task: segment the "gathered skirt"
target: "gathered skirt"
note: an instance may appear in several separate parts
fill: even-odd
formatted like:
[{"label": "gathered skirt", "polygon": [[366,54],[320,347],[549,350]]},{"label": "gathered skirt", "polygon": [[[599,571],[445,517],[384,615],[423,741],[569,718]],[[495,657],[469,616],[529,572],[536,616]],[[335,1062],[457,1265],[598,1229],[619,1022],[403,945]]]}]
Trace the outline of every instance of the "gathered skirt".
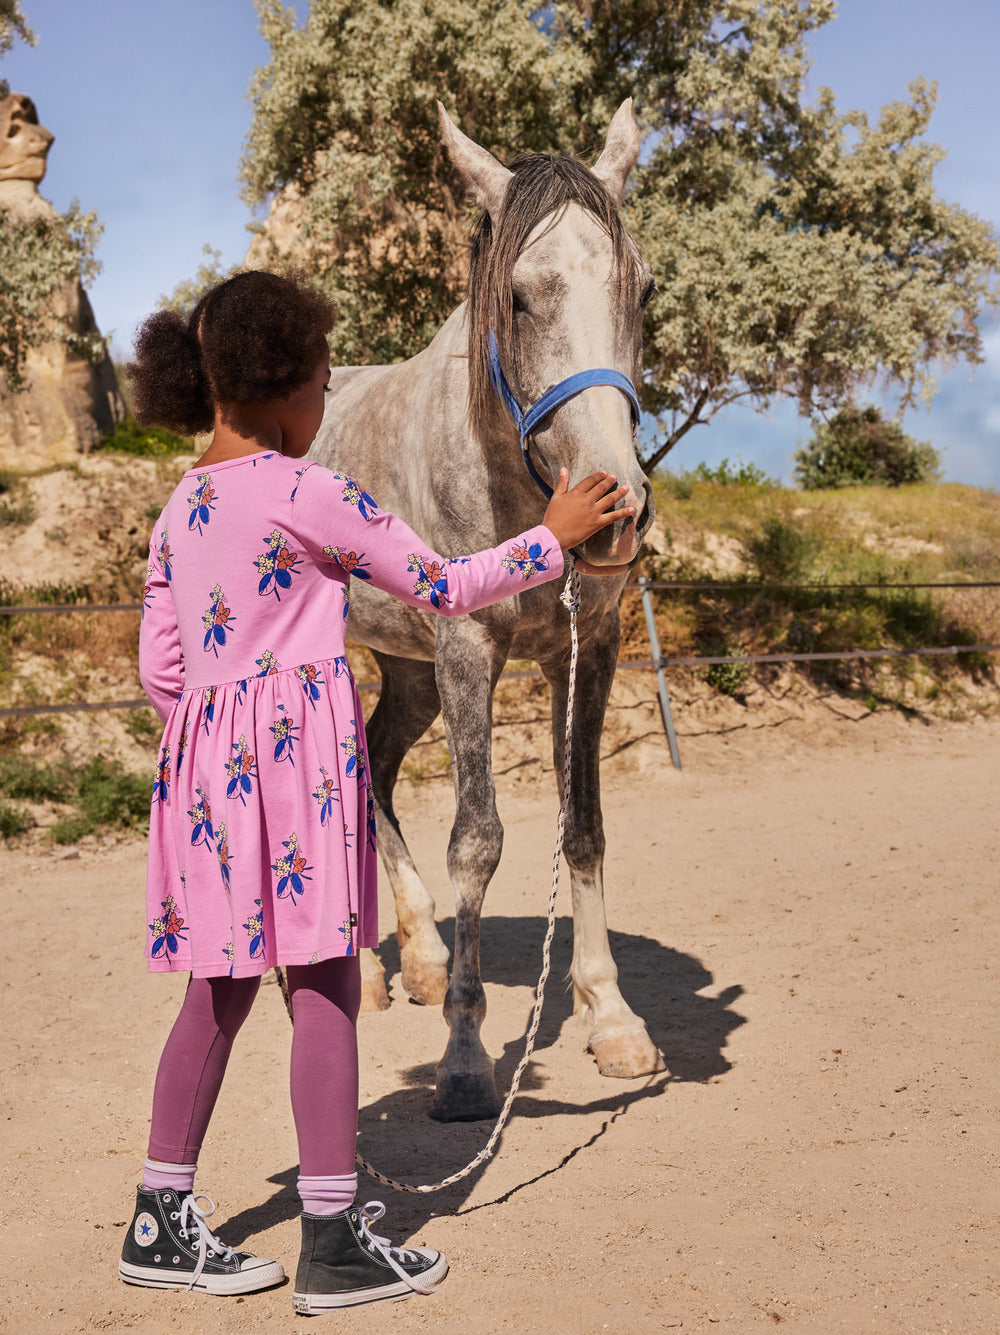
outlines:
[{"label": "gathered skirt", "polygon": [[189,971],[196,977],[259,975],[278,964],[309,964],[378,944],[376,835],[360,698],[345,658],[332,658],[251,678],[183,691],[167,719],[154,778],[149,843],[146,952],[150,971]]}]

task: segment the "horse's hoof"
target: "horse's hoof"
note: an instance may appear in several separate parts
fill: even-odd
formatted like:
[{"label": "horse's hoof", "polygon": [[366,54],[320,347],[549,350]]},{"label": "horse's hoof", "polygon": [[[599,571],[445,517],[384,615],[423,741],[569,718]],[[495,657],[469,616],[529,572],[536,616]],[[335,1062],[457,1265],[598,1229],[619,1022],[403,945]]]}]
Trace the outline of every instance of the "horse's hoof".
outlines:
[{"label": "horse's hoof", "polygon": [[380,972],[369,976],[362,976],[360,1010],[364,1012],[381,1011],[390,1008],[390,999],[385,982],[384,974]]},{"label": "horse's hoof", "polygon": [[403,988],[415,1003],[427,1005],[441,1005],[444,1000],[448,983],[448,974],[446,965],[439,965],[409,960],[404,953],[401,957],[401,980]]},{"label": "horse's hoof", "polygon": [[643,1027],[639,1030],[629,1030],[591,1037],[589,1047],[597,1062],[599,1071],[602,1076],[618,1078],[634,1078],[659,1072],[666,1069],[663,1056],[650,1039]]},{"label": "horse's hoof", "polygon": [[465,1074],[451,1073],[439,1077],[437,1083],[436,1100],[429,1114],[432,1119],[442,1122],[476,1121],[496,1118],[501,1108],[492,1072],[474,1072]]}]

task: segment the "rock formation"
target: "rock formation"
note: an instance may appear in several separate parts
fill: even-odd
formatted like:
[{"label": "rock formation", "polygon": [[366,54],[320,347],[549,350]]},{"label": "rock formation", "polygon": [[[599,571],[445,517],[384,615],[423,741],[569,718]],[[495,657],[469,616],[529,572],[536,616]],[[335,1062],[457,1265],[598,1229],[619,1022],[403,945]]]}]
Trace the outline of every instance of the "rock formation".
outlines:
[{"label": "rock formation", "polygon": [[[95,364],[76,356],[64,343],[52,341],[28,351],[25,368],[26,389],[14,394],[0,381],[0,467],[22,470],[72,462],[79,453],[85,453],[126,414],[110,358]],[[58,217],[56,209],[38,193],[38,183],[43,179],[53,135],[40,124],[33,101],[20,93],[0,99],[0,226],[6,225],[6,216],[25,219]],[[93,311],[79,278],[70,282],[52,298],[53,309],[78,335],[98,332]]]}]

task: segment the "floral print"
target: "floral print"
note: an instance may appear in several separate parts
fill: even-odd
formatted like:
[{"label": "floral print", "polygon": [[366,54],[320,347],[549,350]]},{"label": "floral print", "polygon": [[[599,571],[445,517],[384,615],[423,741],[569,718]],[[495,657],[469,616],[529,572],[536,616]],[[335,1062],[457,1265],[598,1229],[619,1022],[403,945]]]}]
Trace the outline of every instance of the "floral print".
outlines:
[{"label": "floral print", "polygon": [[153,590],[152,585],[156,572],[154,565],[150,562],[146,566],[144,583],[142,595],[142,603],[141,618],[144,618],[146,613],[155,597]]},{"label": "floral print", "polygon": [[196,488],[188,497],[188,504],[190,512],[188,520],[188,530],[197,529],[199,535],[203,534],[205,526],[209,524],[211,514],[215,508],[213,502],[216,494],[210,473],[198,474],[197,480],[198,484]]},{"label": "floral print", "polygon": [[357,553],[353,551],[345,551],[339,547],[328,544],[322,548],[324,554],[339,565],[348,574],[364,580],[371,580],[370,562],[364,560],[364,553]]},{"label": "floral print", "polygon": [[501,565],[512,574],[519,573],[526,580],[537,573],[547,571],[549,567],[543,556],[540,543],[534,542],[530,546],[522,543],[513,545],[502,560]]},{"label": "floral print", "polygon": [[280,602],[280,590],[288,590],[291,586],[293,575],[299,573],[297,569],[300,559],[297,553],[289,548],[286,537],[276,528],[263,540],[268,543],[268,550],[255,558],[254,563],[260,576],[258,591],[259,596],[266,596],[272,592]]},{"label": "floral print", "polygon": [[154,773],[152,796],[152,802],[167,802],[171,774],[170,753],[170,746],[163,746]]},{"label": "floral print", "polygon": [[411,553],[408,557],[407,570],[418,573],[413,592],[418,597],[427,599],[436,609],[449,604],[447,576],[441,562]]},{"label": "floral print", "polygon": [[[358,734],[351,734],[340,744],[346,755],[345,773],[349,776],[356,776],[360,781],[365,771],[365,758],[363,749],[359,742]],[[352,727],[356,726],[354,718],[350,722]]]},{"label": "floral print", "polygon": [[248,921],[244,923],[243,927],[249,938],[249,955],[251,959],[263,957],[265,949],[265,934],[263,920],[262,898],[257,898],[253,901],[257,911],[249,916]]},{"label": "floral print", "polygon": [[313,793],[314,798],[320,805],[320,825],[325,825],[332,814],[334,801],[339,791],[338,787],[328,775],[326,769],[321,766],[319,771],[323,777]]},{"label": "floral print", "polygon": [[184,926],[184,920],[178,913],[176,900],[172,894],[168,894],[161,905],[163,912],[148,925],[152,935],[151,950],[151,958],[156,959],[162,954],[176,954],[178,950],[178,943],[187,939],[180,929]]},{"label": "floral print", "polygon": [[229,846],[226,824],[222,822],[218,828],[216,847],[216,854],[219,865],[224,887],[228,893],[231,886],[232,862]]},{"label": "floral print", "polygon": [[237,798],[246,806],[246,796],[253,792],[252,781],[256,776],[256,764],[254,755],[250,752],[245,735],[241,735],[238,741],[232,745],[236,754],[226,765],[226,771],[229,781],[226,792],[228,798]]},{"label": "floral print", "polygon": [[294,769],[294,746],[298,739],[298,726],[287,713],[283,705],[278,705],[283,714],[269,727],[275,742],[274,751],[274,761],[280,763],[286,759]]},{"label": "floral print", "polygon": [[199,785],[196,790],[198,800],[187,812],[192,824],[190,839],[191,846],[203,845],[211,849],[215,837],[212,825],[212,819],[210,801],[203,788]]},{"label": "floral print", "polygon": [[459,558],[435,552],[397,517],[381,511],[359,482],[271,451],[188,472],[154,525],[140,634],[140,675],[166,728],[158,751],[151,808],[146,951],[150,969],[191,972],[196,977],[259,975],[276,964],[303,964],[377,945],[376,815],[358,694],[343,647],[350,590],[365,598],[373,585],[404,601],[425,618],[434,611],[461,614],[553,577],[562,570],[562,552],[542,525],[490,550]]},{"label": "floral print", "polygon": [[306,698],[315,711],[316,702],[320,699],[320,688],[324,683],[318,667],[311,663],[302,665],[296,669],[296,674],[301,682]]},{"label": "floral print", "polygon": [[204,639],[204,651],[211,650],[218,658],[218,649],[226,645],[228,632],[232,630],[232,624],[235,620],[230,607],[225,606],[224,595],[220,584],[216,584],[211,593],[211,603],[209,608],[203,615],[202,619],[206,632]]},{"label": "floral print", "polygon": [[288,851],[272,864],[272,869],[277,874],[276,895],[279,900],[288,898],[294,906],[296,894],[303,895],[305,891],[304,881],[313,879],[307,874],[313,868],[307,864],[305,855],[300,852],[298,836],[293,832],[282,845]]},{"label": "floral print", "polygon": [[165,578],[168,582],[172,579],[172,572],[171,563],[172,555],[169,543],[167,527],[164,527],[160,543],[156,549],[157,560]]}]

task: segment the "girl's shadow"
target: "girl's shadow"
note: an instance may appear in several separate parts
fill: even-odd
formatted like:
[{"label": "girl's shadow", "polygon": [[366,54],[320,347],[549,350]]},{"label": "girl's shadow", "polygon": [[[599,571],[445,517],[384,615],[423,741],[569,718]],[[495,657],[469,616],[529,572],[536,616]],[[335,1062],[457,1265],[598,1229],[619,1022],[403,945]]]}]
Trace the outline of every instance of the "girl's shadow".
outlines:
[{"label": "girl's shadow", "polygon": [[[606,1114],[599,1130],[571,1147],[559,1162],[508,1191],[501,1200],[557,1170],[591,1146],[638,1100],[658,1096],[670,1082],[702,1082],[724,1074],[731,1066],[723,1054],[729,1034],[746,1020],[730,1008],[744,989],[736,984],[715,996],[705,995],[713,975],[696,959],[634,933],[609,933],[623,997],[644,1020],[667,1065],[665,1073],[631,1081],[601,1080],[601,1097],[582,1104],[542,1093],[546,1082],[534,1064],[528,1063],[512,1113],[513,1119]],[[359,1150],[363,1157],[404,1181],[436,1182],[477,1155],[492,1128],[489,1122],[440,1124],[428,1117],[434,1099],[435,1059],[404,1070],[399,1089],[360,1109]],[[483,981],[498,986],[536,988],[546,921],[542,917],[484,918],[482,926]],[[394,1197],[390,1228],[394,1241],[414,1236],[434,1214],[458,1213],[486,1169],[485,1163],[459,1182],[432,1194],[395,1193],[359,1172],[359,1200]],[[534,1050],[542,1051],[556,1043],[572,1012],[572,991],[560,981],[568,976],[572,952],[572,921],[567,917],[558,919],[552,946],[552,969]],[[300,1213],[295,1187],[297,1168],[292,1166],[268,1179],[280,1188],[270,1199],[228,1220],[225,1239],[232,1245]],[[497,1083],[503,1097],[523,1051],[530,1004],[517,1036],[507,1043],[496,1065]],[[399,951],[393,935],[378,950],[389,979],[399,971]],[[453,949],[454,919],[439,924],[443,940]]]}]

